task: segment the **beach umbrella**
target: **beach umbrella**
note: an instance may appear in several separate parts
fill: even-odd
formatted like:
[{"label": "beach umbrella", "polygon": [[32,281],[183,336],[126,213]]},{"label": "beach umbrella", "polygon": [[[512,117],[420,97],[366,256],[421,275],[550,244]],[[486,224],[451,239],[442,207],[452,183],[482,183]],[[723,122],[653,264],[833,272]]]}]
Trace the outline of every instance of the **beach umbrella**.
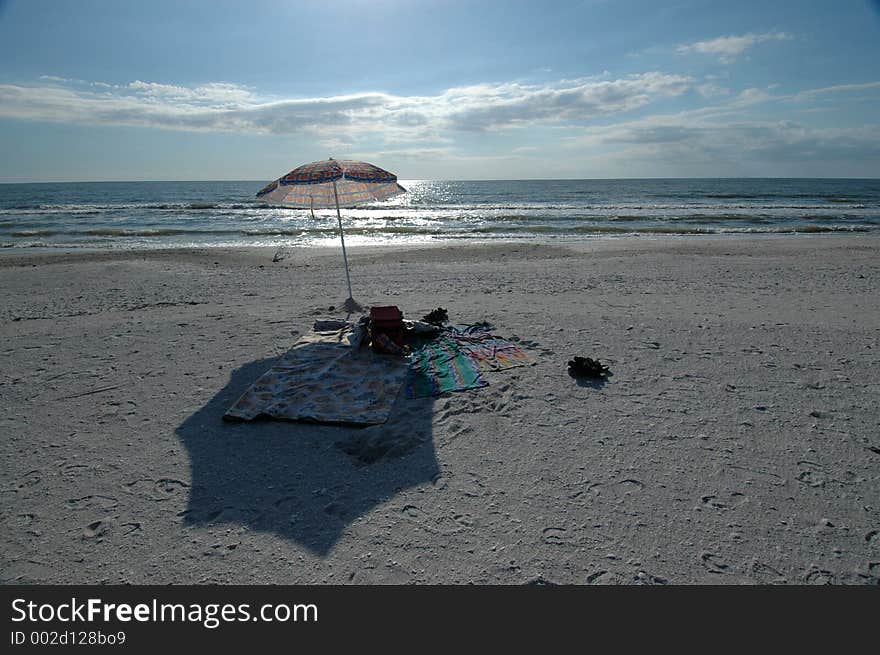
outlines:
[{"label": "beach umbrella", "polygon": [[397,181],[396,175],[366,162],[346,160],[336,160],[332,158],[302,165],[267,185],[257,193],[256,197],[273,205],[311,210],[314,219],[314,209],[335,207],[338,221],[349,296],[347,307],[357,306],[353,298],[340,207],[352,207],[370,202],[384,200],[406,191]]}]

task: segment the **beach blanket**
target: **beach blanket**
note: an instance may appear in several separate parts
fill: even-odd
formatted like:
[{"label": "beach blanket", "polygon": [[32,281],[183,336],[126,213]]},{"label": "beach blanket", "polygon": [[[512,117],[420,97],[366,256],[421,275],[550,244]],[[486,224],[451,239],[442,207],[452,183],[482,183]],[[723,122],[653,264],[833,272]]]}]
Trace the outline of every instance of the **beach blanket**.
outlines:
[{"label": "beach blanket", "polygon": [[414,397],[435,396],[447,391],[457,391],[482,387],[487,385],[474,361],[462,351],[457,341],[445,334],[414,351],[410,360],[410,376],[407,382],[407,396]]},{"label": "beach blanket", "polygon": [[438,395],[446,391],[457,391],[482,387],[488,384],[481,374],[486,371],[499,371],[515,367],[534,364],[535,360],[518,345],[490,333],[491,326],[485,322],[471,325],[461,325],[449,327],[436,339],[413,351],[410,364],[411,372],[406,388],[408,397],[416,397]]},{"label": "beach blanket", "polygon": [[477,368],[482,371],[497,371],[522,366],[536,364],[535,360],[518,345],[510,341],[490,333],[491,327],[487,322],[468,325],[457,325],[449,328],[449,336],[454,339],[463,353],[472,359]]},{"label": "beach blanket", "polygon": [[509,341],[491,334],[486,333],[482,334],[458,335],[454,337],[462,352],[472,360],[477,368],[482,371],[498,371],[516,367],[534,364],[535,360],[519,346]]},{"label": "beach blanket", "polygon": [[262,415],[279,419],[352,424],[380,424],[386,421],[407,375],[408,363],[404,358],[374,353],[368,349],[353,349],[348,338],[353,325],[341,328],[310,332],[301,339],[246,391],[224,416],[226,420],[251,420]]}]

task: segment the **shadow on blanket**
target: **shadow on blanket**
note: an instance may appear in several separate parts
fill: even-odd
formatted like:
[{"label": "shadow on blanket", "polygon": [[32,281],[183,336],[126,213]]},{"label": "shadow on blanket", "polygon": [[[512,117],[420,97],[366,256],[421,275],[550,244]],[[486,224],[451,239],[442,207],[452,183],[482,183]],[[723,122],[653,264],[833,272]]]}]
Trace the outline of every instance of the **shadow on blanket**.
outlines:
[{"label": "shadow on blanket", "polygon": [[188,506],[184,516],[186,524],[203,526],[231,523],[293,539],[319,555],[326,556],[351,523],[403,489],[437,480],[440,473],[434,449],[432,427],[433,398],[407,398],[401,392],[386,424],[361,428],[266,420],[231,424],[220,420],[226,410],[253,381],[272,366],[274,358],[255,361],[236,369],[225,386],[209,403],[185,420],[175,432],[189,453],[192,482]]}]

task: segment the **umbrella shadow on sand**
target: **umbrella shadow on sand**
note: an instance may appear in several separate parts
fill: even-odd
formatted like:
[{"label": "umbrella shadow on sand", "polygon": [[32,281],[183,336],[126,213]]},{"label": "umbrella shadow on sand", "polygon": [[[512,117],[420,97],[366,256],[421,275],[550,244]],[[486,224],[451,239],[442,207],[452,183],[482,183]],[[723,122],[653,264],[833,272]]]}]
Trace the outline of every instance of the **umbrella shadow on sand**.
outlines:
[{"label": "umbrella shadow on sand", "polygon": [[264,420],[247,423],[223,423],[223,413],[256,379],[273,365],[275,358],[256,360],[233,371],[226,386],[175,430],[189,454],[191,470],[191,486],[188,506],[183,515],[185,524],[203,526],[231,523],[293,539],[321,557],[328,554],[352,522],[404,489],[436,480],[440,474],[432,437],[433,398],[406,399],[402,391],[386,424],[362,428]]}]

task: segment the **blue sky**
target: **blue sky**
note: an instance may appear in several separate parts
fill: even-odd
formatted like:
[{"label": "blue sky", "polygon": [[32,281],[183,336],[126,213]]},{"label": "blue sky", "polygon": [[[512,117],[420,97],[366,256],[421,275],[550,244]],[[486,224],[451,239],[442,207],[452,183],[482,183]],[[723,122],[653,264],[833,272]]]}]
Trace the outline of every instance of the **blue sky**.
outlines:
[{"label": "blue sky", "polygon": [[347,0],[258,1],[0,0],[0,181],[273,179],[302,163],[332,156],[367,160],[397,173],[402,178],[464,179],[752,176],[813,177],[880,177],[880,1],[591,1],[575,2]]}]

